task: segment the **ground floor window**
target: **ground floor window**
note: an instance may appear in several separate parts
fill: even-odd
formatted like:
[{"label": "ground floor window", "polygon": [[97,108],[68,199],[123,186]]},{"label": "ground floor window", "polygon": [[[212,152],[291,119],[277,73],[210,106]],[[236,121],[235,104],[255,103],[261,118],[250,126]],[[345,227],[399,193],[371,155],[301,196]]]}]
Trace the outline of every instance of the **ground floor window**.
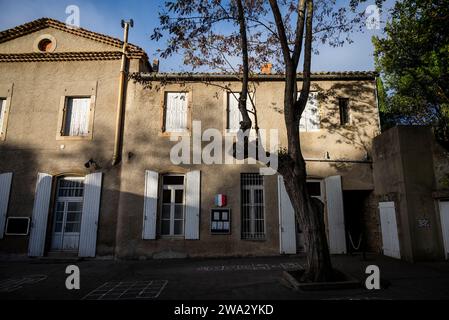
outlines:
[{"label": "ground floor window", "polygon": [[185,204],[185,177],[181,175],[167,175],[163,177],[162,203],[161,214],[161,225],[160,232],[161,236],[184,236]]},{"label": "ground floor window", "polygon": [[52,237],[52,250],[71,251],[78,251],[80,234],[83,207],[84,185],[84,179],[77,177],[66,177],[58,179],[56,196]]},{"label": "ground floor window", "polygon": [[241,201],[242,223],[241,230],[242,228],[242,239],[251,240],[258,240],[265,239],[265,227],[264,204],[264,180],[262,175],[252,173],[246,174],[241,174]]}]

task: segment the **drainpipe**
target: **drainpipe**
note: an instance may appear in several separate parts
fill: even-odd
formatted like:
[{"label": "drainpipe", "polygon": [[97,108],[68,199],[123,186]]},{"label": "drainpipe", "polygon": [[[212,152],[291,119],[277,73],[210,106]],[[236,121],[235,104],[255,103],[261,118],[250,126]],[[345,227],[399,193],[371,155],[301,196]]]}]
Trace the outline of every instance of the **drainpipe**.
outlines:
[{"label": "drainpipe", "polygon": [[119,81],[119,93],[117,107],[117,112],[115,132],[114,151],[112,161],[113,166],[117,165],[120,161],[121,151],[122,130],[122,126],[124,110],[124,92],[126,83],[127,69],[126,71],[127,60],[126,53],[128,44],[128,40],[129,28],[134,26],[132,18],[130,21],[126,22],[122,19],[122,28],[124,28],[124,37],[123,44],[121,65]]}]

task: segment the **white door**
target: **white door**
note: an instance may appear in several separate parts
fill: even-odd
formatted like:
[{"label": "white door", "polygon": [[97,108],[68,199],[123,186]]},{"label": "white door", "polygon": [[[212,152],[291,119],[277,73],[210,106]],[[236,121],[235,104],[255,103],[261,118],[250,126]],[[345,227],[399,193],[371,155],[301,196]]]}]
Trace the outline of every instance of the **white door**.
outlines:
[{"label": "white door", "polygon": [[52,235],[51,249],[55,251],[78,251],[80,236],[80,231],[83,208],[84,183],[83,178],[75,178],[67,177],[59,179],[57,189],[55,210]]},{"label": "white door", "polygon": [[400,251],[400,247],[399,243],[398,232],[396,219],[395,206],[394,202],[379,202],[379,208],[381,224],[383,247],[383,251],[384,255],[391,257],[401,259]]},{"label": "white door", "polygon": [[440,201],[439,204],[440,212],[440,216],[442,231],[444,245],[445,255],[446,259],[449,259],[449,201]]},{"label": "white door", "polygon": [[296,221],[295,212],[293,208],[285,187],[283,177],[278,175],[278,191],[279,221],[280,250],[281,254],[297,254],[296,233]]}]

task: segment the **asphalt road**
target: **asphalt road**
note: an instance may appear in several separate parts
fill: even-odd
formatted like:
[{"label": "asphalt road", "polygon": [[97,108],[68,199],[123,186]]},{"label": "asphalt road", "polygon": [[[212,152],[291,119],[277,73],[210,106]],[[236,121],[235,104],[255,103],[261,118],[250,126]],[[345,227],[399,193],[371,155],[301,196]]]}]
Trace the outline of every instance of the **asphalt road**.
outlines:
[{"label": "asphalt road", "polygon": [[[0,300],[22,299],[45,300],[52,299],[75,300],[85,299],[90,300],[138,299],[159,300],[284,300],[328,299],[333,300],[410,299],[449,299],[449,262],[439,262],[412,264],[380,256],[368,256],[368,261],[363,261],[360,256],[333,256],[333,262],[335,267],[362,281],[367,277],[365,270],[368,265],[379,265],[382,282],[390,285],[380,290],[357,289],[318,291],[294,291],[283,284],[281,279],[284,270],[294,269],[304,262],[303,257],[289,257],[206,259],[155,260],[137,261],[89,260],[91,261],[35,259],[19,261],[0,261]],[[65,273],[68,265],[76,265],[80,272],[80,290],[70,290],[66,289],[66,280],[69,275]]]}]

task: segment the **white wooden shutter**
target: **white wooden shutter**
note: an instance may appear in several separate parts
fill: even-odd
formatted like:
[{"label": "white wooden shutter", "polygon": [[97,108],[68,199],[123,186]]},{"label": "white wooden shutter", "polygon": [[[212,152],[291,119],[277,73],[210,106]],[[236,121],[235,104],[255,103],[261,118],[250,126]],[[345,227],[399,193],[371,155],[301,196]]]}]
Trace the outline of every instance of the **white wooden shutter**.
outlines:
[{"label": "white wooden shutter", "polygon": [[398,234],[396,219],[395,207],[394,202],[379,202],[379,209],[381,224],[383,247],[383,251],[384,255],[400,259],[400,250]]},{"label": "white wooden shutter", "polygon": [[0,99],[0,135],[3,131],[3,126],[4,116],[6,105],[6,100],[4,99]]},{"label": "white wooden shutter", "polygon": [[[228,130],[232,132],[237,132],[240,128],[240,123],[243,119],[242,113],[240,111],[239,106],[240,92],[228,92]],[[254,94],[248,94],[248,98],[246,100],[246,110],[249,110],[248,114],[254,126],[255,124],[255,117],[253,113],[254,111],[253,105],[250,98],[252,98],[254,102]]]},{"label": "white wooden shutter", "polygon": [[0,174],[0,239],[2,239],[4,235],[5,224],[7,213],[10,194],[11,185],[13,173],[5,173],[4,174]]},{"label": "white wooden shutter", "polygon": [[39,173],[37,179],[34,203],[31,225],[29,244],[28,255],[34,257],[39,257],[44,255],[45,239],[47,228],[47,223],[51,194],[52,180],[52,176],[44,173]]},{"label": "white wooden shutter", "polygon": [[239,130],[240,126],[240,122],[242,121],[242,117],[238,107],[239,102],[238,99],[240,95],[239,93],[228,93],[228,129],[233,132],[235,132]]},{"label": "white wooden shutter", "polygon": [[165,124],[165,130],[168,132],[181,132],[187,130],[188,108],[188,94],[181,92],[169,92],[166,97]]},{"label": "white wooden shutter", "polygon": [[81,224],[79,248],[79,257],[95,257],[99,214],[100,206],[102,183],[102,172],[97,172],[86,176],[84,182],[84,189],[83,210],[81,220]]},{"label": "white wooden shutter", "polygon": [[332,176],[325,179],[326,191],[328,223],[329,242],[330,254],[342,254],[347,252],[346,243],[345,224],[344,215],[343,198],[341,180],[341,176]]},{"label": "white wooden shutter", "polygon": [[201,183],[200,185],[201,176],[200,171],[193,171],[186,174],[186,198],[185,221],[185,239],[192,240],[199,239],[200,199],[200,191]]},{"label": "white wooden shutter", "polygon": [[449,260],[449,201],[439,201],[440,214],[440,218],[442,231],[444,248],[445,254],[445,258]]},{"label": "white wooden shutter", "polygon": [[318,94],[317,92],[312,92],[314,93],[310,93],[308,103],[308,117],[307,130],[310,131],[316,131],[320,129],[320,123],[319,106],[317,98]]},{"label": "white wooden shutter", "polygon": [[145,181],[144,202],[143,223],[143,227],[142,238],[148,240],[152,240],[156,239],[156,225],[157,217],[158,195],[158,191],[159,187],[158,183],[159,177],[158,173],[153,171],[145,171]]},{"label": "white wooden shutter", "polygon": [[[300,131],[307,132],[312,131],[316,131],[320,129],[320,120],[318,98],[318,92],[310,92],[309,95],[308,101],[300,120]],[[299,100],[299,94],[298,97]]]},{"label": "white wooden shutter", "polygon": [[283,177],[278,175],[278,194],[279,200],[280,238],[280,254],[297,254],[296,241],[296,223],[295,212],[285,187]]}]

